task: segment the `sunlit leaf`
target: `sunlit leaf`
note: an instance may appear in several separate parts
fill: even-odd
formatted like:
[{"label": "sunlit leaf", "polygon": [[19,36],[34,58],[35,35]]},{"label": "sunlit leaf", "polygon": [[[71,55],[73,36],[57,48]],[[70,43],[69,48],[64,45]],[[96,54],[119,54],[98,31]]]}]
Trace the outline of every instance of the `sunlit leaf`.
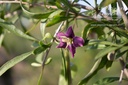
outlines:
[{"label": "sunlit leaf", "polygon": [[40,31],[42,35],[43,38],[45,34],[46,23],[46,19],[42,19],[40,25]]},{"label": "sunlit leaf", "polygon": [[62,69],[61,71],[61,75],[60,73],[58,85],[67,85],[67,80],[66,82]]},{"label": "sunlit leaf", "polygon": [[5,35],[4,34],[0,34],[0,48],[2,45],[2,43]]},{"label": "sunlit leaf", "polygon": [[74,78],[77,72],[77,66],[76,65],[72,63],[71,66],[71,74],[72,78]]},{"label": "sunlit leaf", "polygon": [[52,60],[51,56],[50,58],[47,59],[45,63],[46,65],[50,63]]},{"label": "sunlit leaf", "polygon": [[0,26],[4,28],[5,29],[6,29],[11,32],[21,37],[32,40],[36,40],[36,39],[26,34],[14,26],[13,24],[4,22],[0,22]]},{"label": "sunlit leaf", "polygon": [[128,38],[127,32],[121,28],[115,27],[110,28],[114,30],[117,32],[117,35],[121,36],[125,36],[123,37]]},{"label": "sunlit leaf", "polygon": [[58,23],[64,20],[66,20],[70,18],[68,14],[68,16],[66,16],[66,13],[62,11],[64,10],[56,10],[56,11],[50,14],[48,18],[46,26],[48,27]]},{"label": "sunlit leaf", "polygon": [[48,21],[46,26],[48,27],[56,24],[62,21],[69,19],[69,17],[65,17],[60,15],[61,16],[56,16]]},{"label": "sunlit leaf", "polygon": [[84,29],[83,32],[82,36],[84,40],[86,40],[90,31],[92,27],[91,28],[91,24],[87,24]]},{"label": "sunlit leaf", "polygon": [[32,64],[31,62],[31,66],[37,67],[41,67],[43,65],[40,63],[33,62]]},{"label": "sunlit leaf", "polygon": [[46,33],[43,38],[43,40],[48,39],[46,38],[52,39],[53,37],[50,33]]},{"label": "sunlit leaf", "polygon": [[116,59],[120,58],[121,57],[126,53],[128,52],[128,46],[124,46],[124,48],[123,46],[121,50],[120,48],[120,52],[117,52],[116,55]]},{"label": "sunlit leaf", "polygon": [[119,80],[119,77],[107,77],[99,80],[95,83],[92,85],[107,85],[111,83]]},{"label": "sunlit leaf", "polygon": [[117,1],[115,0],[102,0],[102,2],[100,4],[101,7],[105,7],[108,6],[108,5],[113,3]]},{"label": "sunlit leaf", "polygon": [[53,10],[48,12],[40,13],[36,13],[30,12],[27,10],[21,5],[21,7],[24,13],[30,17],[37,19],[43,19],[48,18],[48,17],[53,11]]},{"label": "sunlit leaf", "polygon": [[93,39],[95,40],[91,40],[89,41],[89,45],[97,44],[102,45],[103,45],[116,46],[116,47],[121,46],[121,45],[111,42],[107,41],[97,40]]},{"label": "sunlit leaf", "polygon": [[92,68],[89,72],[78,84],[79,85],[86,85],[91,78],[95,75],[96,75],[98,71],[104,67],[108,61],[106,57],[107,56],[103,57],[100,61],[100,59],[96,61]]},{"label": "sunlit leaf", "polygon": [[118,47],[112,47],[110,46],[102,50],[97,54],[95,58],[96,60],[106,55],[110,52],[114,51],[120,48],[120,46]]},{"label": "sunlit leaf", "polygon": [[12,59],[8,61],[0,67],[0,76],[9,69],[18,63],[22,61],[34,53],[31,51],[26,53],[25,53],[15,57]]}]

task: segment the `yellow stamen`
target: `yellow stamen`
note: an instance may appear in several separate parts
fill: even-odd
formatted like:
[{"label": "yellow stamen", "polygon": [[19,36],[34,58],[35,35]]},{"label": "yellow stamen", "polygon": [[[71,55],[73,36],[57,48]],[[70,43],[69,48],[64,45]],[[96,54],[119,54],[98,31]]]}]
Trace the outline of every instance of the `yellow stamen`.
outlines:
[{"label": "yellow stamen", "polygon": [[72,44],[73,43],[73,39],[71,38],[69,38],[65,36],[61,36],[62,40],[62,42],[66,42],[67,44],[66,49],[67,47],[67,46]]}]

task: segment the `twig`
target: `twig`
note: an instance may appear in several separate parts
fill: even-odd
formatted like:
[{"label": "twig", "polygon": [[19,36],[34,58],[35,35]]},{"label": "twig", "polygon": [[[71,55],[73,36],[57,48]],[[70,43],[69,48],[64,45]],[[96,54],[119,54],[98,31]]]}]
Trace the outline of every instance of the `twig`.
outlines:
[{"label": "twig", "polygon": [[125,13],[124,8],[122,2],[122,0],[117,0],[121,14],[126,28],[127,31],[128,29],[128,19],[126,14]]},{"label": "twig", "polygon": [[123,78],[124,70],[122,68],[120,75],[119,81],[119,85],[121,84]]},{"label": "twig", "polygon": [[[43,77],[43,73],[45,65],[45,61],[46,63],[47,58],[52,46],[53,45],[51,45],[46,51],[43,57],[42,65],[42,69],[40,70],[42,70],[38,81],[38,85],[40,85],[42,77]],[[59,26],[54,35],[55,38],[57,34],[60,30],[64,23],[64,20]],[[52,44],[53,44],[53,43],[55,39],[54,37],[51,41]]]},{"label": "twig", "polygon": [[119,60],[122,67],[122,68],[119,81],[119,85],[121,84],[123,76],[124,73],[125,75],[128,79],[128,72],[126,68],[126,64],[122,58],[119,59]]},{"label": "twig", "polygon": [[[7,3],[10,4],[8,3],[13,4],[20,4],[21,2],[19,1],[0,1],[0,4],[5,4]],[[22,2],[22,5],[23,4],[28,5],[30,4],[26,2]]]},{"label": "twig", "polygon": [[[77,6],[86,10],[94,10],[96,9],[88,6],[87,6],[79,4],[74,4],[74,6]],[[107,15],[102,12],[99,12],[99,15],[108,20],[112,20],[112,17],[111,17]],[[87,17],[87,16],[86,15],[86,17]]]},{"label": "twig", "polygon": [[20,3],[25,5],[34,6],[43,6],[44,7],[56,9],[57,7],[56,6],[44,5],[44,3],[35,3],[33,4],[26,2],[21,1],[23,2],[20,1],[0,1],[0,4],[20,4]]}]

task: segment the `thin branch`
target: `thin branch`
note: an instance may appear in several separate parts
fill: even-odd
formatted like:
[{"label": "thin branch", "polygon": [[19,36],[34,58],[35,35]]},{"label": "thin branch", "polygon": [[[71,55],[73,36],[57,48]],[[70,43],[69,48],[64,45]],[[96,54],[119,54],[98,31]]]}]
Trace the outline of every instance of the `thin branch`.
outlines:
[{"label": "thin branch", "polygon": [[124,7],[122,3],[122,0],[117,0],[121,14],[126,28],[127,31],[128,29],[128,19],[126,13],[125,15]]},{"label": "thin branch", "polygon": [[121,85],[122,80],[123,78],[124,70],[122,68],[120,75],[119,81],[119,85]]},{"label": "thin branch", "polygon": [[128,72],[126,68],[126,64],[122,58],[119,59],[119,60],[122,68],[119,81],[119,85],[121,84],[123,78],[123,74],[125,74],[125,75],[128,79]]},{"label": "thin branch", "polygon": [[[49,53],[50,50],[52,45],[46,50],[46,53],[45,53],[42,65],[43,69],[45,65],[45,62]],[[53,43],[57,34],[60,30],[64,23],[64,20],[59,26],[54,35],[54,37],[51,41],[51,43]]]},{"label": "thin branch", "polygon": [[99,12],[99,16],[100,15],[104,18],[110,21],[111,20],[113,20],[112,17],[109,16],[104,14],[103,12]]},{"label": "thin branch", "polygon": [[[5,3],[12,4],[20,4],[21,2],[21,1],[0,1],[0,4],[7,4]],[[28,5],[30,4],[26,2],[22,2],[22,5],[23,4]]]},{"label": "thin branch", "polygon": [[27,2],[22,2],[24,1],[20,2],[22,1],[0,1],[0,4],[20,4],[20,3],[25,5],[34,6],[41,6],[49,8],[57,9],[57,7],[56,6],[44,5],[44,3],[37,3],[31,4]]},{"label": "thin branch", "polygon": [[[79,4],[74,4],[74,6],[77,6],[86,10],[93,10],[96,9],[88,6],[87,6]],[[111,17],[107,15],[102,12],[99,12],[99,15],[108,20],[113,20],[112,17]],[[87,17],[87,16],[86,15],[86,17]]]},{"label": "thin branch", "polygon": [[124,71],[125,76],[128,78],[128,72],[126,68],[126,65],[123,59],[119,59],[121,64],[122,68]]}]

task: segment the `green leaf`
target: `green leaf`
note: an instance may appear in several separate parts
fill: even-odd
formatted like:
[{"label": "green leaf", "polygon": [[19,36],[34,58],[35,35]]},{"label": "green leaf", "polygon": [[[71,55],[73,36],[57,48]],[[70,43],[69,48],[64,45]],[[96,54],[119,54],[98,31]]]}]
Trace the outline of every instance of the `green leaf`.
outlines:
[{"label": "green leaf", "polygon": [[71,67],[71,74],[72,78],[74,78],[78,70],[77,71],[77,67],[75,63],[74,65],[72,62]]},{"label": "green leaf", "polygon": [[41,67],[43,65],[40,63],[33,62],[32,64],[31,62],[31,66],[36,67]]},{"label": "green leaf", "polygon": [[96,61],[92,68],[89,72],[78,84],[79,85],[86,85],[91,78],[95,75],[96,75],[98,71],[104,67],[108,61],[106,56],[104,57],[100,60],[100,59]]},{"label": "green leaf", "polygon": [[77,14],[76,10],[74,9],[73,8],[69,1],[67,0],[60,0],[65,6],[65,7],[69,9],[73,12]]},{"label": "green leaf", "polygon": [[50,59],[49,57],[45,63],[45,65],[49,64],[52,60],[51,56]]},{"label": "green leaf", "polygon": [[109,27],[112,29],[116,31],[119,36],[125,36],[123,37],[128,38],[127,31],[123,30],[122,28],[114,27]]},{"label": "green leaf", "polygon": [[45,35],[46,22],[46,19],[42,19],[44,20],[41,20],[40,27],[40,31],[42,35],[43,38]]},{"label": "green leaf", "polygon": [[49,38],[53,38],[53,37],[49,32],[47,33],[46,33],[43,39]]},{"label": "green leaf", "polygon": [[108,5],[113,3],[117,1],[115,0],[102,0],[102,2],[100,4],[101,7],[105,7],[108,6]]},{"label": "green leaf", "polygon": [[66,20],[70,18],[69,15],[67,17],[65,16],[66,14],[67,13],[62,10],[56,10],[55,12],[51,13],[49,17],[48,18],[46,26],[48,27],[58,23],[62,21]]},{"label": "green leaf", "polygon": [[12,59],[8,61],[0,67],[0,76],[4,73],[9,69],[18,63],[22,61],[28,57],[29,56],[33,54],[33,52],[31,51],[26,53],[25,53],[15,57]]},{"label": "green leaf", "polygon": [[40,46],[36,48],[33,52],[35,55],[39,54],[46,50],[47,48],[51,46],[51,44],[47,44],[47,45],[41,42],[40,43],[39,42]]},{"label": "green leaf", "polygon": [[50,14],[48,18],[53,18],[58,15],[59,15],[64,11],[59,9]]},{"label": "green leaf", "polygon": [[62,58],[62,63],[61,72],[59,76],[59,80],[58,85],[67,85],[66,76],[66,61],[63,50],[61,48],[60,52],[61,50]]},{"label": "green leaf", "polygon": [[111,83],[119,80],[119,77],[107,77],[99,80],[95,83],[92,85],[107,85]]},{"label": "green leaf", "polygon": [[118,58],[123,56],[128,50],[126,50],[122,52],[117,54],[116,57],[117,60]]},{"label": "green leaf", "polygon": [[111,52],[116,50],[120,48],[120,46],[118,47],[112,47],[110,46],[102,50],[97,54],[95,58],[96,60],[106,55]]},{"label": "green leaf", "polygon": [[56,24],[62,21],[69,19],[69,17],[66,17],[62,15],[58,16],[56,16],[48,21],[46,25],[48,27]]},{"label": "green leaf", "polygon": [[117,17],[117,3],[112,3],[111,6],[112,15],[113,19],[117,19],[118,15]]},{"label": "green leaf", "polygon": [[84,29],[83,32],[82,36],[84,40],[86,40],[90,31],[92,27],[91,28],[91,24],[87,24]]},{"label": "green leaf", "polygon": [[22,5],[21,3],[21,7],[23,11],[27,16],[37,19],[43,19],[48,18],[48,17],[53,11],[53,10],[48,12],[40,13],[33,13],[26,10]]},{"label": "green leaf", "polygon": [[0,26],[4,28],[5,29],[6,29],[11,32],[21,37],[32,40],[36,40],[36,39],[26,34],[14,26],[13,24],[4,22],[0,22]]},{"label": "green leaf", "polygon": [[106,65],[107,72],[108,71],[109,71],[113,63],[113,61],[108,61]]},{"label": "green leaf", "polygon": [[34,50],[34,54],[36,55],[41,53],[47,49],[47,47],[39,47]]},{"label": "green leaf", "polygon": [[117,47],[121,45],[118,45],[118,44],[107,41],[97,40],[90,40],[89,42],[89,46],[90,45],[96,44],[103,45],[116,46]]}]

